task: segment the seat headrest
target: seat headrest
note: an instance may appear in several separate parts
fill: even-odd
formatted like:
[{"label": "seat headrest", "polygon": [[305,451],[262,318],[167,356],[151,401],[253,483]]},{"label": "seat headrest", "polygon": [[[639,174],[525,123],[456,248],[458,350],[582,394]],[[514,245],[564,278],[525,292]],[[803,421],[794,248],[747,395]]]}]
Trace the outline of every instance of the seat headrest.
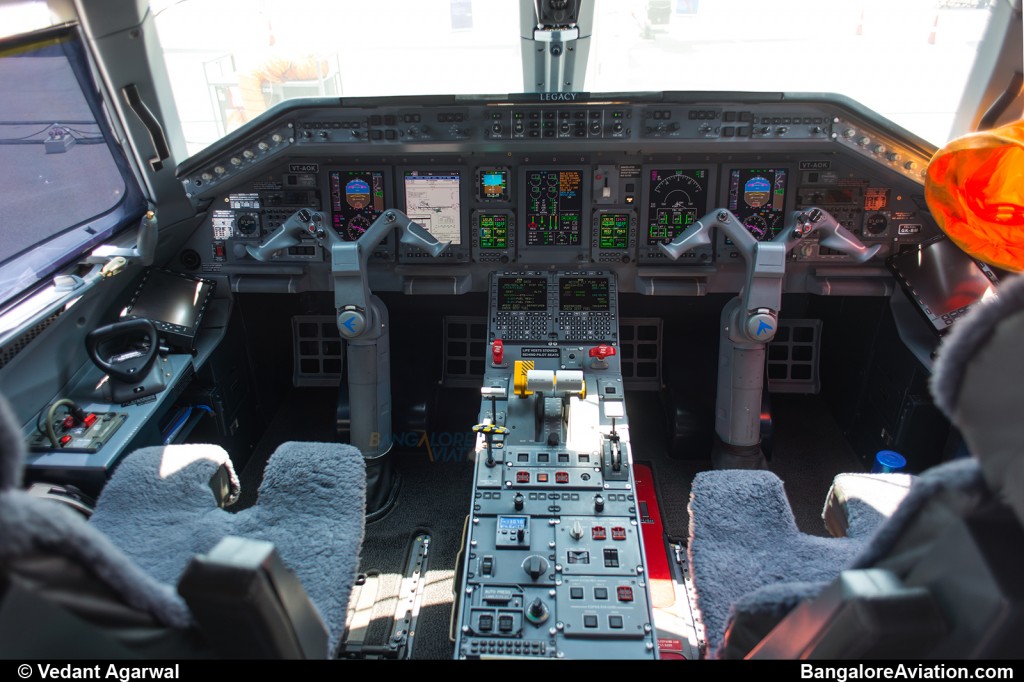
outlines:
[{"label": "seat headrest", "polygon": [[23,468],[25,459],[25,448],[21,431],[9,404],[4,397],[0,394],[0,491],[20,488],[22,483]]},{"label": "seat headrest", "polygon": [[960,430],[970,450],[979,462],[988,487],[1014,510],[1020,521],[1024,524],[1024,412],[1020,409],[1024,401],[1024,360],[1021,356],[1024,339],[1024,274],[1006,281],[997,289],[998,296],[984,302],[971,311],[952,331],[940,348],[930,387],[937,404]]}]

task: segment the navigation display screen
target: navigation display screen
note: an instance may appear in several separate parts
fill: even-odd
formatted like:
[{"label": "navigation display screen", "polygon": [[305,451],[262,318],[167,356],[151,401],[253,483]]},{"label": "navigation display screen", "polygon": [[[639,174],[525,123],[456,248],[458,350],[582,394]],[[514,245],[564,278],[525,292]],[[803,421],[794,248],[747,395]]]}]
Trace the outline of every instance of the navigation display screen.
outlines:
[{"label": "navigation display screen", "polygon": [[526,178],[526,246],[575,246],[581,243],[583,197],[581,172],[574,170],[527,171]]},{"label": "navigation display screen", "polygon": [[508,230],[509,216],[505,213],[483,213],[478,216],[479,242],[480,248],[486,250],[490,249],[497,250],[508,248]]},{"label": "navigation display screen", "polygon": [[559,310],[567,312],[602,312],[610,310],[609,280],[604,277],[569,277],[559,279]]},{"label": "navigation display screen", "polygon": [[655,169],[650,171],[650,179],[648,205],[647,246],[654,246],[660,243],[669,243],[707,212],[708,172],[703,169]]},{"label": "navigation display screen", "polygon": [[785,222],[785,204],[787,177],[787,169],[756,168],[754,169],[733,169],[730,174],[728,208],[746,227],[749,232],[759,241],[771,241],[781,230]]},{"label": "navigation display screen", "polygon": [[546,278],[528,277],[500,277],[497,284],[498,288],[497,310],[504,312],[534,312],[547,310],[547,282]]},{"label": "navigation display screen", "polygon": [[382,171],[364,170],[341,170],[330,172],[330,190],[333,227],[342,238],[348,241],[356,241],[361,237],[384,210],[387,198],[385,194],[384,177]]},{"label": "navigation display screen", "polygon": [[452,245],[459,245],[461,241],[460,175],[458,171],[430,171],[407,171],[404,178],[406,201],[406,211],[409,218],[421,225],[441,242],[450,241]]},{"label": "navigation display screen", "polygon": [[598,219],[598,247],[603,250],[626,250],[629,246],[630,215],[626,213],[601,213]]}]

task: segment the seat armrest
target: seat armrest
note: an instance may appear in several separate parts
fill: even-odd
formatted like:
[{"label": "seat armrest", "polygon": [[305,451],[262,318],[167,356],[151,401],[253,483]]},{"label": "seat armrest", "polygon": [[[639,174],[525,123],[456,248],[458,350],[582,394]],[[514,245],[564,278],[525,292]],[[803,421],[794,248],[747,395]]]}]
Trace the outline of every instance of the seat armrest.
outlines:
[{"label": "seat armrest", "polygon": [[178,591],[187,603],[205,638],[225,658],[242,658],[326,659],[328,655],[328,637],[326,627],[297,577],[283,564],[272,543],[229,536],[220,541],[208,554],[196,556],[186,568],[178,585]]},{"label": "seat armrest", "polygon": [[883,521],[889,518],[906,496],[915,477],[911,475],[891,473],[883,474],[849,473],[836,476],[827,496],[822,513],[822,518],[826,528],[833,537],[864,538],[873,533]]}]

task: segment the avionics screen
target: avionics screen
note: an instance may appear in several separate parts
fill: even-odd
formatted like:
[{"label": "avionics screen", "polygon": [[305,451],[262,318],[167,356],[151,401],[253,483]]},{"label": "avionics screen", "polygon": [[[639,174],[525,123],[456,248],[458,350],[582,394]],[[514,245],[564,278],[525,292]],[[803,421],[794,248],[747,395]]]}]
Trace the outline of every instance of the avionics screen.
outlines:
[{"label": "avionics screen", "polygon": [[730,174],[728,207],[758,241],[769,241],[779,233],[785,222],[785,202],[787,174],[786,169],[755,168],[753,169],[733,169]]},{"label": "avionics screen", "polygon": [[571,277],[559,279],[559,310],[567,312],[601,312],[610,310],[609,295],[609,282],[607,278],[601,277]]},{"label": "avionics screen", "polygon": [[384,210],[386,201],[383,172],[378,171],[350,170],[330,171],[330,189],[333,227],[346,241],[355,241],[361,237]]},{"label": "avionics screen", "polygon": [[991,294],[996,277],[987,266],[979,264],[948,239],[943,237],[927,243],[919,250],[905,252],[890,258],[888,262],[889,266],[936,330],[942,331],[952,325],[962,312]]},{"label": "avionics screen", "polygon": [[196,326],[199,314],[213,290],[213,283],[154,269],[150,271],[147,277],[130,306],[124,311],[124,316],[145,318],[159,322],[163,322],[190,330]]},{"label": "avionics screen", "polygon": [[624,250],[628,248],[629,244],[630,215],[625,213],[601,213],[598,219],[598,247],[603,250]]},{"label": "avionics screen", "polygon": [[526,224],[526,246],[572,246],[581,244],[581,221],[583,200],[581,172],[574,170],[546,170],[542,171],[529,171],[526,176],[527,207]]},{"label": "avionics screen", "polygon": [[478,238],[480,248],[484,250],[508,249],[508,215],[504,213],[491,214],[483,213],[478,216]]},{"label": "avionics screen", "polygon": [[406,171],[404,180],[406,199],[406,211],[409,218],[418,223],[441,242],[449,241],[454,245],[461,245],[461,226],[460,175],[458,171],[434,171]]},{"label": "avionics screen", "polygon": [[478,198],[483,201],[509,201],[509,189],[508,185],[509,171],[506,169],[480,169],[478,176],[479,180],[478,191]]},{"label": "avionics screen", "polygon": [[648,205],[647,246],[670,242],[703,215],[707,209],[707,196],[708,182],[707,171],[703,169],[656,169],[650,171],[650,179]]},{"label": "avionics screen", "polygon": [[547,280],[543,278],[519,277],[499,277],[498,282],[498,292],[497,305],[498,311],[507,312],[530,312],[547,310]]},{"label": "avionics screen", "polygon": [[526,528],[527,517],[523,516],[498,516],[498,526],[499,530],[508,530],[515,531]]}]

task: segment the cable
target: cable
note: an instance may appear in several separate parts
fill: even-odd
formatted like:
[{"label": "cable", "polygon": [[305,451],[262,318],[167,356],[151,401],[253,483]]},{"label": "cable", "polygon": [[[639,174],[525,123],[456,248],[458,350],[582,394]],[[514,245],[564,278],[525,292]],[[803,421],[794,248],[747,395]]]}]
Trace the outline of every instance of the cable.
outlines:
[{"label": "cable", "polygon": [[192,412],[192,407],[187,407],[184,411],[172,424],[168,430],[167,435],[165,436],[162,444],[167,446],[171,442],[188,420]]},{"label": "cable", "polygon": [[44,433],[50,441],[52,447],[56,449],[60,447],[59,441],[54,430],[53,423],[56,417],[56,411],[63,406],[68,406],[68,410],[78,423],[83,420],[84,414],[74,401],[67,399],[61,399],[52,403],[40,416],[45,415],[44,428],[40,428],[39,420],[37,418],[37,429]]}]

